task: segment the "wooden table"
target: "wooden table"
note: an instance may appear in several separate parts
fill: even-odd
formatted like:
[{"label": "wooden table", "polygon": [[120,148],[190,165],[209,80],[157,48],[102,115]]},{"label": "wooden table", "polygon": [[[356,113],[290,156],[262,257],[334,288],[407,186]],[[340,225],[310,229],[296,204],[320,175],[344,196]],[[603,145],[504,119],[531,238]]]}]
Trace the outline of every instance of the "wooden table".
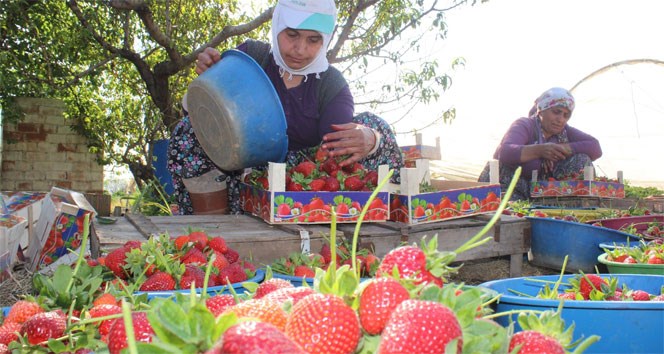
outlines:
[{"label": "wooden table", "polygon": [[[292,225],[270,225],[257,217],[246,215],[164,216],[145,217],[139,214],[128,214],[111,224],[95,223],[95,230],[101,249],[112,249],[129,240],[145,240],[151,235],[166,233],[171,236],[188,233],[188,228],[204,229],[210,236],[221,235],[226,239],[227,243],[242,255],[251,259],[258,264],[269,264],[276,259],[307,248],[313,252],[318,252],[325,241],[330,235],[330,224]],[[362,223],[359,235],[359,243],[363,246],[372,247],[380,258],[392,249],[404,244],[419,243],[422,238],[438,237],[438,246],[440,250],[454,250],[481,230],[489,222],[489,217],[484,215],[472,217],[411,226],[396,222]],[[493,237],[490,241],[483,245],[458,255],[456,261],[465,261],[510,255],[510,277],[521,276],[523,256],[530,249],[530,222],[526,219],[503,215],[500,220],[484,237]],[[338,224],[337,236],[352,239],[356,224]]]}]

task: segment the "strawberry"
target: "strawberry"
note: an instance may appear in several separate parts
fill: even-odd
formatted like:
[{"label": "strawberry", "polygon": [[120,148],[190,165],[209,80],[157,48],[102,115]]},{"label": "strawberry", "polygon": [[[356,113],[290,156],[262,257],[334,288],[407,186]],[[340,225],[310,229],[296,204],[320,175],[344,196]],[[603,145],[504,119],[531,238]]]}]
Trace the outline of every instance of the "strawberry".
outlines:
[{"label": "strawberry", "polygon": [[426,255],[422,250],[415,246],[402,246],[390,251],[383,259],[377,271],[377,276],[387,275],[388,276],[392,274],[392,270],[396,266],[399,271],[400,277],[405,278],[409,278],[416,277],[422,270],[426,269]]},{"label": "strawberry", "polygon": [[57,313],[53,311],[49,312],[45,312],[39,313],[29,318],[21,327],[20,333],[27,338],[28,342],[32,345],[36,345],[43,342],[48,341],[48,339],[61,337],[64,333],[66,326],[66,318]]},{"label": "strawberry", "polygon": [[514,334],[510,340],[509,348],[508,350],[511,354],[515,348],[520,345],[522,347],[515,353],[522,354],[540,354],[544,353],[549,354],[564,354],[565,350],[558,341],[535,330],[526,330]]},{"label": "strawberry", "polygon": [[390,317],[381,335],[381,341],[377,352],[382,354],[395,353],[444,353],[449,342],[457,339],[457,353],[461,353],[463,338],[461,327],[454,312],[445,305],[431,301],[410,299],[402,302],[396,308]]},{"label": "strawberry", "polygon": [[212,250],[223,253],[227,252],[228,247],[224,238],[220,236],[210,238],[208,245]]},{"label": "strawberry", "polygon": [[182,258],[182,264],[189,264],[201,266],[205,266],[207,263],[207,257],[202,251],[197,248],[191,248]]},{"label": "strawberry", "polygon": [[193,242],[194,246],[201,251],[205,250],[207,246],[208,242],[208,235],[203,231],[194,231],[189,234],[189,238],[191,242]]},{"label": "strawberry", "polygon": [[0,344],[8,345],[12,342],[18,340],[17,332],[19,332],[21,328],[21,324],[14,322],[9,321],[5,321],[0,328]]},{"label": "strawberry", "polygon": [[216,346],[205,354],[234,354],[257,353],[290,354],[307,354],[304,350],[276,327],[268,323],[257,321],[249,321],[247,322],[241,322],[230,327],[223,335],[220,347]]},{"label": "strawberry", "polygon": [[123,268],[126,264],[126,257],[127,249],[123,247],[120,247],[113,250],[107,254],[105,261],[105,265],[113,272],[115,276],[121,279],[127,279],[128,275],[127,271]]},{"label": "strawberry", "polygon": [[607,284],[607,282],[599,276],[594,274],[586,274],[580,278],[579,285],[579,291],[585,300],[589,300],[591,291],[595,289],[601,291],[601,284]]},{"label": "strawberry", "polygon": [[96,306],[104,304],[116,305],[118,304],[118,300],[110,293],[104,293],[96,298],[93,302],[93,306]]},{"label": "strawberry", "polygon": [[[118,314],[122,313],[122,309],[119,305],[102,304],[93,307],[89,310],[89,314],[90,318],[96,318]],[[109,320],[104,320],[99,323],[98,328],[99,333],[104,337],[108,334],[113,323],[115,319],[107,319]]]},{"label": "strawberry", "polygon": [[365,170],[364,166],[360,163],[359,162],[355,162],[355,163],[348,165],[343,166],[342,169],[344,171],[349,174],[353,174],[357,172]]},{"label": "strawberry", "polygon": [[297,265],[294,270],[294,276],[302,278],[302,277],[307,278],[311,278],[315,277],[315,272],[311,267],[304,265]]},{"label": "strawberry", "polygon": [[[196,283],[196,287],[202,287],[204,282],[205,276],[205,271],[193,265],[186,265],[185,270],[180,280],[180,289],[190,289],[192,283]],[[210,284],[207,285],[210,286]]]},{"label": "strawberry", "polygon": [[215,317],[220,315],[222,313],[228,308],[237,304],[232,294],[219,294],[211,297],[206,300],[205,303],[206,306]]},{"label": "strawberry", "polygon": [[174,290],[176,285],[175,281],[171,275],[165,272],[158,271],[148,278],[146,280],[140,287],[140,291],[159,291]]},{"label": "strawberry", "polygon": [[190,242],[189,236],[187,235],[181,235],[177,237],[176,237],[173,242],[176,249],[181,250]]},{"label": "strawberry", "polygon": [[235,283],[239,283],[247,280],[248,279],[247,275],[244,270],[239,263],[234,263],[220,271],[217,277],[217,284],[223,284],[227,285]]},{"label": "strawberry", "polygon": [[366,186],[372,189],[376,187],[378,183],[378,172],[374,170],[369,170],[371,171],[368,171],[364,178],[363,182],[364,182]]},{"label": "strawberry", "polygon": [[[110,354],[120,354],[121,351],[128,346],[125,324],[122,318],[118,318],[113,322],[108,335],[108,348]],[[137,341],[144,342],[151,342],[155,333],[147,318],[146,312],[134,312],[131,314],[134,331],[134,337]]]},{"label": "strawberry", "polygon": [[230,264],[226,257],[225,257],[223,253],[217,251],[213,251],[214,255],[215,255],[215,259],[213,262],[213,267],[214,267],[218,270],[220,270],[226,267]]},{"label": "strawberry", "polygon": [[126,251],[130,251],[133,249],[140,249],[142,245],[142,242],[138,240],[130,240],[126,242],[125,243],[123,246],[126,250]]},{"label": "strawberry", "polygon": [[365,275],[372,276],[374,275],[380,264],[380,259],[376,256],[373,254],[369,254],[364,257],[362,264],[362,268]]},{"label": "strawberry", "polygon": [[294,288],[294,286],[288,281],[284,279],[280,278],[271,278],[267,280],[260,283],[255,292],[254,298],[258,299],[262,298],[270,293],[279,289],[288,288]]},{"label": "strawberry", "polygon": [[339,170],[339,166],[334,158],[327,158],[329,159],[325,160],[321,166],[321,169],[329,175],[332,176],[335,172]]},{"label": "strawberry", "polygon": [[326,183],[326,179],[322,178],[319,178],[312,180],[309,185],[310,190],[313,191],[320,191],[325,189]]},{"label": "strawberry", "polygon": [[235,250],[229,247],[228,249],[227,247],[227,252],[225,253],[224,254],[231,265],[239,260],[239,253]]},{"label": "strawberry", "polygon": [[314,172],[317,168],[316,164],[310,161],[306,160],[293,167],[293,171],[299,173],[300,173],[305,177],[310,177]]},{"label": "strawberry", "polygon": [[631,298],[635,301],[650,301],[650,294],[642,290],[633,290],[631,293]]},{"label": "strawberry", "polygon": [[24,300],[19,300],[11,307],[5,319],[5,322],[14,322],[20,324],[22,324],[31,317],[39,313],[46,312],[36,302]]},{"label": "strawberry", "polygon": [[293,181],[292,181],[288,183],[287,184],[287,191],[303,191],[304,189],[301,184]]},{"label": "strawberry", "polygon": [[344,190],[351,191],[357,191],[361,190],[364,186],[364,184],[361,179],[357,176],[348,176],[344,181]]},{"label": "strawberry", "polygon": [[269,190],[269,181],[266,176],[261,176],[256,179],[256,184],[260,187],[265,190]]},{"label": "strawberry", "polygon": [[339,182],[336,178],[332,177],[325,177],[325,183],[324,190],[333,192],[335,191],[339,191],[340,187],[340,183]]},{"label": "strawberry", "polygon": [[360,296],[360,302],[358,311],[362,328],[370,335],[376,335],[382,332],[390,316],[396,307],[404,301],[410,298],[409,291],[395,279],[386,277],[369,280],[368,285],[365,287]]},{"label": "strawberry", "polygon": [[282,304],[287,301],[291,301],[293,306],[302,299],[307,296],[316,292],[311,287],[286,287],[275,290],[265,295],[263,298],[267,300],[276,302]]},{"label": "strawberry", "polygon": [[[307,296],[295,304],[287,321],[285,331],[286,335],[297,343],[306,351],[310,353],[350,353],[354,352],[359,342],[361,334],[359,321],[354,310],[344,302],[342,298],[335,295],[315,293]],[[320,325],[325,322],[325,326]]]},{"label": "strawberry", "polygon": [[254,318],[273,325],[283,332],[284,328],[285,328],[288,315],[279,303],[263,299],[251,299],[239,303],[225,310],[224,313],[234,313],[239,318],[245,317],[250,318]]}]

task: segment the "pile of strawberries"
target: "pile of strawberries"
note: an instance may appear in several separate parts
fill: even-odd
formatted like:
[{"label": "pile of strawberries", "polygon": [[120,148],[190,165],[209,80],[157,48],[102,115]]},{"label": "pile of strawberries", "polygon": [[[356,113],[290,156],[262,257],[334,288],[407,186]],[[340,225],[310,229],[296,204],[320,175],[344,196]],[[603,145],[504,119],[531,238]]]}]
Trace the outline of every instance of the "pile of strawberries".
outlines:
[{"label": "pile of strawberries", "polygon": [[[619,263],[638,264],[657,264],[664,265],[664,244],[655,241],[647,242],[641,241],[636,247],[616,247],[612,250],[604,249],[607,261]],[[662,268],[664,272],[664,266]]]},{"label": "pile of strawberries", "polygon": [[250,262],[240,259],[239,253],[227,245],[225,239],[220,236],[209,236],[205,231],[192,231],[187,234],[174,237],[163,235],[150,238],[147,242],[129,241],[122,246],[111,251],[104,257],[100,257],[97,261],[107,268],[126,285],[130,285],[140,291],[168,291],[182,289],[189,289],[193,283],[195,288],[202,288],[204,284],[205,273],[207,265],[211,261],[211,275],[208,280],[207,287],[243,282],[255,275],[256,267]]},{"label": "pile of strawberries", "polygon": [[[343,167],[339,166],[340,158],[334,157],[329,157],[326,150],[320,148],[315,151],[314,156],[309,157],[295,166],[287,166],[286,175],[286,191],[327,191],[331,192],[342,191],[372,191],[378,185],[378,171],[366,169],[362,164],[357,162]],[[244,176],[244,182],[266,190],[270,188],[266,171],[255,170]]]},{"label": "pile of strawberries", "polygon": [[562,292],[558,292],[556,285],[553,289],[545,287],[537,294],[538,298],[594,301],[664,301],[664,293],[656,294],[651,294],[645,291],[637,289],[630,289],[624,284],[619,284],[617,278],[609,277],[605,277],[595,274],[585,274],[581,273],[574,276],[569,282],[571,286]]},{"label": "pile of strawberries", "polygon": [[[301,278],[314,278],[316,268],[327,270],[331,263],[338,267],[345,265],[352,266],[351,252],[349,250],[349,245],[345,244],[337,246],[336,255],[336,261],[332,263],[330,244],[325,242],[318,253],[313,252],[306,254],[298,252],[293,253],[286,257],[279,258],[270,264],[270,269],[276,273]],[[369,248],[363,248],[357,251],[356,257],[361,277],[366,278],[373,277],[376,273],[381,260]]]}]

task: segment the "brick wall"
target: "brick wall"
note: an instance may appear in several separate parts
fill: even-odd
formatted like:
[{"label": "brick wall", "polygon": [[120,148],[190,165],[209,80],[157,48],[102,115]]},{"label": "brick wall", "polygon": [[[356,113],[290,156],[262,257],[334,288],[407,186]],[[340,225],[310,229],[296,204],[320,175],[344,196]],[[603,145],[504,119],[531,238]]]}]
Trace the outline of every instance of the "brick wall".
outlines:
[{"label": "brick wall", "polygon": [[[24,120],[17,124],[3,123],[3,134],[1,155],[2,161],[0,176],[0,190],[13,191],[49,191],[54,186],[86,193],[101,193],[103,189],[103,167],[95,161],[95,155],[88,152],[85,138],[73,132],[65,121],[63,114],[65,107],[64,103],[58,100],[50,99],[20,98],[17,102],[25,114]],[[8,140],[15,142],[10,144]]]}]

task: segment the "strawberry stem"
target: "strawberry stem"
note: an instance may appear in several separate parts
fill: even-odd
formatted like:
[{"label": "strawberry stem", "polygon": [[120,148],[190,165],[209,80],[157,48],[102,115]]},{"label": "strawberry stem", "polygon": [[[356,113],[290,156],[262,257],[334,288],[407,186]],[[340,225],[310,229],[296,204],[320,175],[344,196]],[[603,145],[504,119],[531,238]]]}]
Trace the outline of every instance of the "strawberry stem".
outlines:
[{"label": "strawberry stem", "polygon": [[139,353],[137,349],[135,335],[135,331],[133,326],[132,315],[131,310],[128,303],[123,299],[122,302],[122,316],[125,326],[125,331],[128,344],[128,349],[130,354],[137,354]]},{"label": "strawberry stem", "polygon": [[[336,270],[336,255],[337,251],[336,246],[336,240],[337,218],[335,208],[330,208],[331,214],[330,238],[330,250],[331,254],[330,263],[329,267]],[[336,277],[336,272],[334,272],[334,277]]]}]

